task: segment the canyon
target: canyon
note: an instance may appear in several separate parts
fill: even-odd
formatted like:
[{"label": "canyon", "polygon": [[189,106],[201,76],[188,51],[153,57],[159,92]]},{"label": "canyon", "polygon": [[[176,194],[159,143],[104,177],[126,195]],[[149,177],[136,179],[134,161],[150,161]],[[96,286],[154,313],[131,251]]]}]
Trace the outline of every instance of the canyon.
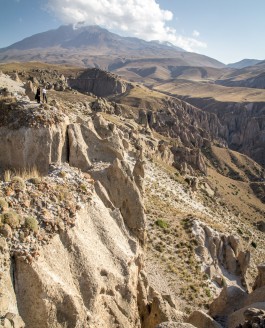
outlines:
[{"label": "canyon", "polygon": [[[134,81],[127,81],[111,73],[95,68],[88,69],[31,62],[22,67],[20,63],[1,64],[0,129],[0,159],[1,174],[0,208],[1,212],[0,241],[1,281],[0,316],[4,327],[147,327],[238,327],[256,320],[263,320],[264,290],[264,208],[264,102],[218,104],[216,99],[199,98],[171,92],[161,86],[149,88]],[[48,104],[37,104],[34,97],[38,85],[47,86]]]}]

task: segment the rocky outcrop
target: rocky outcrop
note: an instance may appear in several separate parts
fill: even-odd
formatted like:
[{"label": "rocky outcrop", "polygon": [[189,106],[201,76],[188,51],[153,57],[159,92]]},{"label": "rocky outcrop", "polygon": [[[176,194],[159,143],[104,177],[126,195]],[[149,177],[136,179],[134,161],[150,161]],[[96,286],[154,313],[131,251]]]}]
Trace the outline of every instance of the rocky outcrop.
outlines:
[{"label": "rocky outcrop", "polygon": [[25,93],[29,98],[32,101],[36,100],[35,99],[35,93],[36,95],[35,89],[33,85],[32,81],[27,81],[25,85]]},{"label": "rocky outcrop", "polygon": [[10,76],[12,80],[16,81],[17,82],[21,82],[20,78],[19,77],[17,72],[13,72]]},{"label": "rocky outcrop", "polygon": [[84,140],[81,130],[80,125],[79,125],[72,124],[68,126],[69,148],[69,164],[72,166],[77,167],[84,171],[89,171],[87,170],[91,167],[91,163],[88,157],[88,147],[85,141]]},{"label": "rocky outcrop", "polygon": [[60,163],[68,160],[67,146],[67,125],[70,123],[66,117],[62,123],[48,125],[37,128],[33,127],[33,128],[22,126],[20,128],[14,129],[10,128],[10,126],[4,126],[0,127],[0,161],[2,169],[11,169],[24,170],[30,168],[35,167],[42,173],[47,173],[50,163],[55,162]]},{"label": "rocky outcrop", "polygon": [[85,92],[90,92],[100,97],[104,97],[117,94],[122,94],[126,92],[126,91],[130,89],[130,85],[126,82],[122,80],[115,75],[95,68],[91,69],[88,69],[77,78],[73,79],[68,79],[69,86],[80,91]]},{"label": "rocky outcrop", "polygon": [[204,143],[204,139],[213,140],[221,144],[226,145],[225,139],[227,132],[226,128],[222,126],[218,118],[215,114],[205,112],[189,104],[177,99],[170,99],[165,101],[163,110],[153,113],[153,116],[150,120],[149,125],[158,132],[177,139],[178,144],[190,148],[201,148]]},{"label": "rocky outcrop", "polygon": [[[240,288],[235,286],[225,287],[217,298],[213,302],[210,306],[209,313],[213,318],[222,318],[222,321],[225,322],[228,328],[251,327],[247,325],[251,323],[255,324],[255,321],[252,322],[252,318],[252,317],[256,317],[257,312],[262,313],[258,310],[265,310],[265,288],[262,284],[263,271],[264,270],[260,269],[256,282],[255,290],[248,294]],[[251,307],[256,309],[254,312],[249,310]],[[263,327],[261,326],[254,326],[257,327]],[[258,319],[261,319],[258,315]]]},{"label": "rocky outcrop", "polygon": [[189,323],[193,325],[198,328],[206,328],[204,327],[211,328],[221,328],[223,327],[219,324],[211,317],[205,313],[201,311],[197,310],[198,311],[194,311],[189,317],[187,321]]},{"label": "rocky outcrop", "polygon": [[[20,214],[19,222],[5,221],[12,225],[12,236],[0,237],[0,261],[1,265],[0,276],[1,297],[0,302],[0,315],[7,328],[9,319],[23,324],[12,326],[18,328],[24,327],[23,321],[27,327],[64,327],[79,328],[114,327],[118,325],[125,327],[140,327],[140,321],[138,311],[137,295],[138,277],[143,264],[142,259],[142,249],[137,238],[132,237],[131,232],[124,221],[119,209],[112,206],[107,208],[105,204],[91,188],[93,180],[88,175],[70,167],[65,164],[59,169],[54,166],[47,178],[31,180],[22,183],[22,179],[15,181],[20,183],[20,188],[24,187],[23,198],[17,186],[11,197],[9,187],[5,203],[1,198],[1,212],[6,211],[7,203]],[[34,215],[38,223],[34,233],[27,230],[21,216]],[[99,186],[102,193],[107,194],[103,186]],[[71,200],[71,195],[76,198]],[[90,181],[90,189],[87,182]]]},{"label": "rocky outcrop", "polygon": [[[264,294],[264,290],[263,293],[263,301],[256,301],[258,302],[252,301],[248,302],[247,298],[246,301],[247,305],[244,306],[228,316],[228,327],[230,328],[243,327],[240,325],[244,325],[246,319],[244,315],[245,312],[250,308],[254,308],[258,310],[265,310]],[[261,326],[256,326],[259,327]]]},{"label": "rocky outcrop", "polygon": [[222,284],[225,284],[225,269],[230,274],[241,277],[242,282],[244,286],[247,286],[246,272],[250,262],[250,255],[249,251],[243,251],[240,239],[232,235],[220,234],[207,226],[196,220],[193,220],[193,232],[198,244],[196,251],[202,262],[206,272],[212,280],[217,281]]},{"label": "rocky outcrop", "polygon": [[265,153],[264,133],[265,129],[265,113],[264,102],[247,103],[225,102],[220,102],[212,98],[202,98],[180,97],[184,100],[195,106],[199,107],[207,113],[211,113],[216,115],[221,126],[221,131],[226,132],[218,135],[223,138],[230,148],[247,155],[263,166],[265,166],[265,158],[263,154]]},{"label": "rocky outcrop", "polygon": [[0,320],[4,328],[10,328],[12,327],[17,328],[24,328],[25,325],[23,321],[20,317],[18,312],[16,296],[13,286],[14,282],[12,278],[12,270],[10,273],[10,268],[12,264],[11,260],[9,255],[8,246],[4,237],[0,237],[0,269],[1,267],[0,276],[0,285],[1,289],[0,306]]},{"label": "rocky outcrop", "polygon": [[225,286],[218,297],[210,304],[209,315],[214,318],[219,316],[220,317],[226,317],[232,313],[240,308],[244,303],[245,297],[246,299],[246,294],[244,290],[239,287],[235,286]]},{"label": "rocky outcrop", "polygon": [[147,277],[144,271],[141,271],[139,280],[138,285],[138,301],[139,315],[141,319],[141,328],[151,328],[155,327],[159,324],[164,322],[171,321],[179,322],[183,320],[184,314],[177,310],[177,306],[172,295],[161,295],[148,285]]},{"label": "rocky outcrop", "polygon": [[91,122],[86,125],[82,124],[70,124],[68,128],[69,142],[69,163],[73,166],[78,167],[84,171],[86,171],[90,168],[92,163],[101,161],[111,163],[117,158],[122,159],[123,157],[123,146],[119,136],[113,133],[107,138],[101,138],[96,131],[92,122]]},{"label": "rocky outcrop", "polygon": [[144,243],[145,239],[145,219],[144,208],[140,192],[135,182],[130,168],[126,162],[115,159],[114,163],[103,170],[96,171],[96,170],[91,171],[92,176],[97,180],[99,180],[104,187],[108,191],[109,198],[116,208],[120,209],[125,225],[129,230],[130,232]]},{"label": "rocky outcrop", "polygon": [[144,186],[145,168],[144,170],[145,163],[144,159],[140,156],[139,156],[136,161],[135,166],[134,164],[133,174],[135,182],[138,188],[142,195],[143,195],[144,191]]},{"label": "rocky outcrop", "polygon": [[196,171],[197,171],[206,175],[207,173],[207,169],[205,161],[201,152],[199,148],[191,149],[183,147],[172,147],[171,150],[174,156],[174,165],[184,176],[185,174],[192,175],[196,175]]},{"label": "rocky outcrop", "polygon": [[265,263],[261,264],[257,266],[258,272],[258,274],[254,285],[254,289],[261,288],[259,287],[264,287],[265,285]]},{"label": "rocky outcrop", "polygon": [[239,324],[236,328],[246,328],[251,327],[264,328],[265,326],[265,311],[253,308],[250,308],[246,310],[245,309],[244,314],[245,321],[243,324]]},{"label": "rocky outcrop", "polygon": [[215,114],[204,112],[197,108],[177,99],[169,99],[163,103],[163,109],[153,112],[141,110],[139,113],[138,123],[145,124],[161,134],[174,139],[174,141],[171,145],[171,150],[174,156],[175,166],[183,173],[195,175],[196,171],[201,173],[206,174],[206,165],[200,150],[207,140],[208,142],[213,141],[223,146],[227,145],[225,139],[227,134],[227,130],[221,124],[218,118]]},{"label": "rocky outcrop", "polygon": [[64,232],[52,239],[49,245],[45,246],[40,252],[39,260],[30,265],[20,260],[16,260],[14,269],[16,292],[19,312],[28,327],[84,327],[113,326],[113,320],[125,327],[139,327],[139,320],[137,315],[136,288],[138,272],[139,250],[136,241],[129,237],[113,218],[110,212],[106,211],[102,203],[97,197],[93,195],[93,205],[80,211],[75,228]]}]

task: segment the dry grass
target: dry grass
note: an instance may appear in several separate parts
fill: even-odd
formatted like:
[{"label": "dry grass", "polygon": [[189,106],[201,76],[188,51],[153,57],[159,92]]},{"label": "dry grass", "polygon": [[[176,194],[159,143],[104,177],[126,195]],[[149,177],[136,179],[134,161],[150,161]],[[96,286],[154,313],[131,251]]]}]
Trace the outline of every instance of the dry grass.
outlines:
[{"label": "dry grass", "polygon": [[5,182],[10,182],[12,177],[12,172],[10,170],[6,170],[4,173],[4,176],[3,177]]},{"label": "dry grass", "polygon": [[39,178],[39,180],[42,176],[38,170],[35,166],[32,167],[27,169],[21,170],[12,170],[14,171],[8,170],[4,171],[3,178],[5,182],[9,182],[11,181],[13,177],[19,177],[23,179],[23,180],[27,180],[33,178]]},{"label": "dry grass", "polygon": [[265,90],[261,89],[246,88],[240,87],[227,87],[219,85],[207,83],[191,81],[175,81],[165,82],[161,83],[155,87],[155,90],[163,92],[171,95],[178,96],[186,96],[196,98],[212,98],[218,101],[223,102],[263,102],[265,98]]},{"label": "dry grass", "polygon": [[164,94],[149,89],[143,86],[137,85],[130,90],[125,94],[118,97],[115,97],[115,101],[117,101],[124,105],[130,106],[131,108],[136,110],[139,111],[139,109],[143,109],[155,111],[159,109],[163,106],[163,99],[165,98]]},{"label": "dry grass", "polygon": [[[186,208],[180,208],[173,200],[172,195],[163,184],[163,176],[158,175],[146,189],[145,202],[148,226],[148,248],[147,252],[148,274],[152,275],[152,271],[158,271],[160,276],[173,294],[180,300],[182,308],[192,309],[194,307],[205,308],[216,294],[211,283],[200,269],[200,264],[195,254],[196,240],[191,232],[190,219],[194,217],[220,233],[233,234],[241,238],[244,249],[249,249],[252,255],[251,266],[249,273],[249,279],[251,283],[256,275],[256,265],[265,260],[265,253],[263,247],[262,235],[253,224],[257,219],[261,220],[264,215],[264,206],[250,189],[248,176],[244,170],[249,170],[258,176],[258,166],[247,157],[238,153],[216,147],[213,152],[216,159],[225,167],[229,165],[233,170],[245,177],[246,181],[234,180],[217,172],[215,167],[208,162],[210,166],[208,170],[209,175],[202,180],[203,183],[208,183],[215,192],[214,196],[204,193],[199,189],[192,195],[210,211],[206,213],[195,210],[187,204]],[[153,160],[153,164],[159,167],[159,171],[167,173],[168,177],[176,177],[177,170],[161,161]],[[191,193],[182,176],[182,180],[172,179],[181,184],[187,193]],[[160,282],[154,282],[154,286],[158,286]]]},{"label": "dry grass", "polygon": [[19,63],[20,62],[2,63],[0,65],[0,70],[6,73],[17,71],[18,72],[22,70],[22,68],[24,72],[28,72],[32,70],[41,69],[54,70],[58,71],[62,74],[73,74],[84,70],[84,68],[73,66],[68,65],[63,65],[49,64],[47,63],[30,61],[31,62],[23,62],[23,64]]}]

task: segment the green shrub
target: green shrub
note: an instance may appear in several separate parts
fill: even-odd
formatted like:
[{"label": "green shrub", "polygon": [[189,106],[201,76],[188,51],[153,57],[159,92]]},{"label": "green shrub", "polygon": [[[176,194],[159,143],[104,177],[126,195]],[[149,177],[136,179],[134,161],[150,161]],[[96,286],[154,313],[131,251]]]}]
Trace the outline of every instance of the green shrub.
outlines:
[{"label": "green shrub", "polygon": [[85,185],[86,184],[81,183],[79,186],[82,191],[85,192],[87,191],[87,189]]},{"label": "green shrub", "polygon": [[4,212],[2,215],[2,223],[8,224],[11,228],[16,228],[18,227],[20,223],[19,220],[19,216],[16,212],[12,211],[7,211],[9,212]]},{"label": "green shrub", "polygon": [[58,197],[59,201],[65,201],[71,198],[71,194],[68,188],[64,186],[58,186],[56,192],[56,196]]},{"label": "green shrub", "polygon": [[58,175],[60,176],[58,177],[65,178],[66,174],[66,172],[64,171],[60,171]]},{"label": "green shrub", "polygon": [[223,287],[227,286],[227,283],[224,277],[222,277],[222,285]]},{"label": "green shrub", "polygon": [[164,229],[168,228],[168,223],[161,219],[157,220],[155,221],[157,222],[155,222],[158,227],[159,225],[159,227]]},{"label": "green shrub", "polygon": [[23,190],[21,191],[25,190],[26,186],[24,181],[21,177],[17,176],[16,176],[11,179],[11,183],[13,184],[15,190]]},{"label": "green shrub", "polygon": [[209,288],[206,288],[205,291],[205,293],[207,297],[211,297],[211,292]]},{"label": "green shrub", "polygon": [[38,232],[39,226],[37,219],[31,216],[29,216],[25,218],[25,227],[33,231],[34,232]]}]

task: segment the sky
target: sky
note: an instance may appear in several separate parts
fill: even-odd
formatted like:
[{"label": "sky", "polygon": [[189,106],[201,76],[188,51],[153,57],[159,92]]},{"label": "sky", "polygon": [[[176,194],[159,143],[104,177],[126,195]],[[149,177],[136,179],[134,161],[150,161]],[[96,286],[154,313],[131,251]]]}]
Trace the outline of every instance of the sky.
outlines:
[{"label": "sky", "polygon": [[265,60],[265,44],[264,40],[265,24],[265,0],[259,0],[132,0],[0,0],[0,49],[34,34],[57,28],[64,24],[76,24],[80,22],[89,25],[97,24],[111,31],[124,36],[135,36],[147,40],[153,40],[168,41],[186,50],[203,54],[216,59],[226,64],[236,62],[246,58]]}]

